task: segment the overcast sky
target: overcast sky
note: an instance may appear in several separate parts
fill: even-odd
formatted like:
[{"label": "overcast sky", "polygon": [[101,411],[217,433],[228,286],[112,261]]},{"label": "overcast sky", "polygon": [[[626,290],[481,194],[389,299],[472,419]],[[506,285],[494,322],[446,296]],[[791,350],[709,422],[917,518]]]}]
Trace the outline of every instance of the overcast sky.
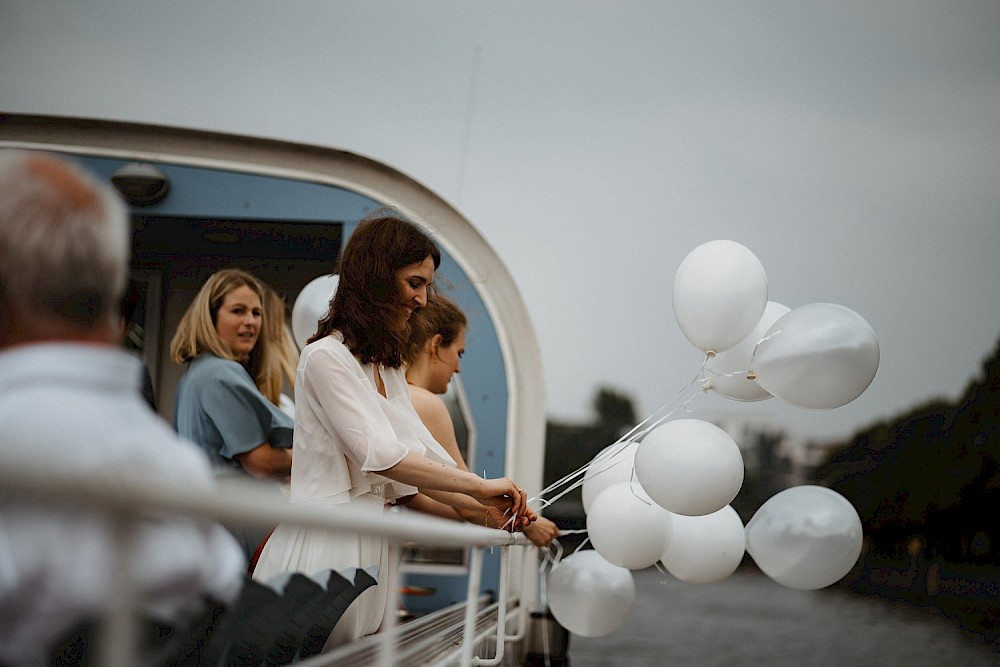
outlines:
[{"label": "overcast sky", "polygon": [[934,397],[957,397],[1000,337],[1000,2],[591,2],[408,2],[274,1],[0,0],[0,110],[99,117],[193,127],[293,140],[341,148],[387,163],[426,185],[457,206],[487,238],[514,276],[533,321],[542,355],[549,415],[565,420],[587,420],[596,388],[604,384],[632,395],[642,417],[669,403],[698,371],[702,355],[683,337],[670,306],[674,272],[687,253],[708,240],[731,239],[751,249],[767,271],[769,298],[790,307],[834,301],[867,318],[879,338],[882,364],[869,390],[846,407],[808,412],[773,399],[744,405],[709,393],[694,403],[695,417],[733,410],[786,425],[789,432],[808,437],[837,437]]}]

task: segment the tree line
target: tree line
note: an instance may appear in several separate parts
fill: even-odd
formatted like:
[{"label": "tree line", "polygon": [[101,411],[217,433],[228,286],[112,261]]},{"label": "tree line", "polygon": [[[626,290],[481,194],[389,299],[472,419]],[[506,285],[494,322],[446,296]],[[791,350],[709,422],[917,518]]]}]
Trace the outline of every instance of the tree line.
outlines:
[{"label": "tree line", "polygon": [[915,535],[924,540],[928,554],[955,562],[998,563],[1000,490],[1000,342],[982,364],[981,373],[970,381],[962,395],[955,401],[936,400],[919,406],[908,412],[860,431],[839,448],[815,471],[816,480],[847,497],[857,510],[874,549],[889,553],[901,552]]}]

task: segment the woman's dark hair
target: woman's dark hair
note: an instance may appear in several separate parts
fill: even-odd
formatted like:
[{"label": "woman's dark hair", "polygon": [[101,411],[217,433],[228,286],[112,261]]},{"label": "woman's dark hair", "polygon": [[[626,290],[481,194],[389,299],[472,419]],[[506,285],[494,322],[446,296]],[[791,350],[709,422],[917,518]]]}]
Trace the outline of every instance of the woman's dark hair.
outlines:
[{"label": "woman's dark hair", "polygon": [[394,331],[400,313],[399,294],[395,275],[401,268],[432,258],[436,270],[440,264],[440,252],[435,243],[415,224],[403,218],[399,212],[391,209],[379,209],[363,219],[347,241],[341,260],[338,286],[326,316],[319,321],[317,332],[309,339],[310,343],[338,330],[342,333],[346,346],[364,363],[377,362],[390,367],[401,367],[409,333],[409,326]]}]

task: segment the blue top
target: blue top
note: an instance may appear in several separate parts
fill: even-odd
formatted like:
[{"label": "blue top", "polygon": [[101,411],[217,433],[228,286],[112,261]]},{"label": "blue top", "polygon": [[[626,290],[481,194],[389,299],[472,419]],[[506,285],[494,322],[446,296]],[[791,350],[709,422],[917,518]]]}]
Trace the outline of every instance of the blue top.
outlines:
[{"label": "blue top", "polygon": [[293,419],[273,404],[261,393],[244,367],[236,361],[223,359],[210,353],[203,353],[191,361],[178,387],[174,416],[174,425],[178,433],[201,446],[216,466],[241,468],[235,456],[252,450],[266,442],[275,447],[288,448],[292,447]]}]

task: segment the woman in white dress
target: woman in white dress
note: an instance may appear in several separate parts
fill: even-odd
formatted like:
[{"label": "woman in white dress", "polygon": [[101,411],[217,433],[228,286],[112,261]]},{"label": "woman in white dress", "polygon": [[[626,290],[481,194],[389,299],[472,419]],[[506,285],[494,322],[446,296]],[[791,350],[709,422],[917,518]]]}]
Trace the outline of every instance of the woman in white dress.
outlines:
[{"label": "woman in white dress", "polygon": [[[337,506],[345,503],[377,514],[388,505],[422,494],[448,504],[483,503],[491,512],[515,517],[510,526],[520,528],[534,520],[524,491],[509,478],[483,479],[459,468],[423,425],[411,404],[403,367],[403,356],[409,332],[408,321],[413,311],[425,305],[441,256],[434,242],[415,225],[394,212],[381,209],[361,222],[346,244],[341,263],[339,285],[328,312],[301,355],[297,371],[294,446],[291,475],[291,503]],[[327,649],[377,631],[386,613],[387,581],[391,581],[387,541],[383,538],[332,532],[281,524],[268,539],[252,577],[264,581],[290,571],[311,575],[323,569],[376,568],[378,584],[361,594],[336,625],[327,642]]]}]

